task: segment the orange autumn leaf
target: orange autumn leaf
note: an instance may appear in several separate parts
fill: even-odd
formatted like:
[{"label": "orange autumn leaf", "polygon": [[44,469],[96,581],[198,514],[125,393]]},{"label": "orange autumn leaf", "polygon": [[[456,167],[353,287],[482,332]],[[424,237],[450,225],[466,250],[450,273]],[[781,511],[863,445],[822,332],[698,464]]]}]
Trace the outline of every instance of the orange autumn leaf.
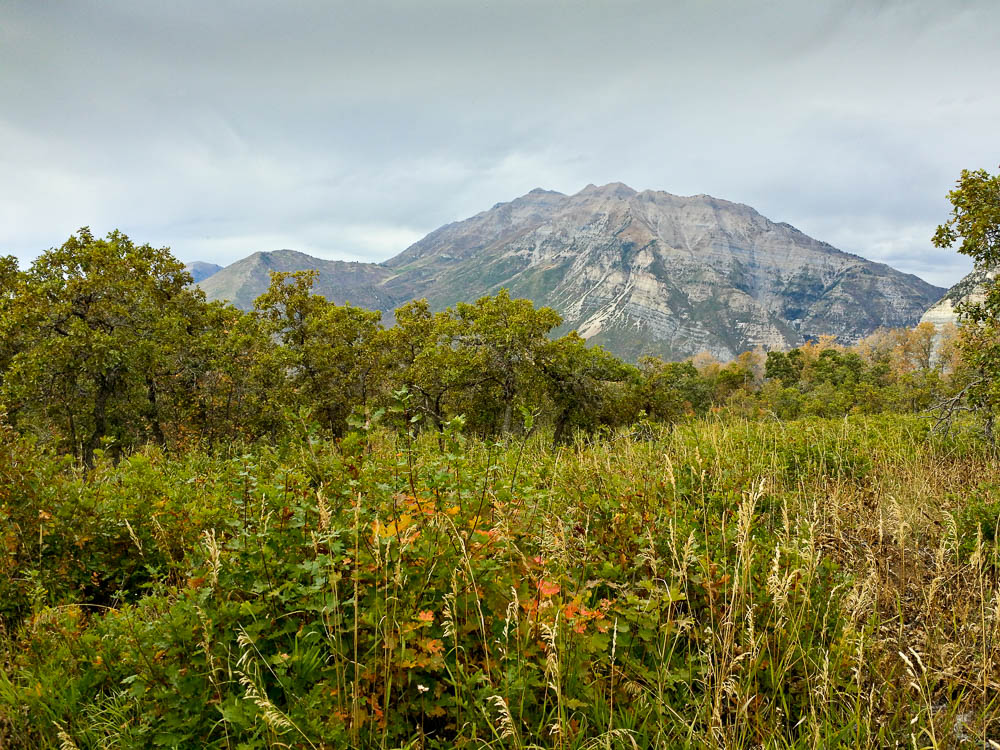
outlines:
[{"label": "orange autumn leaf", "polygon": [[559,585],[553,582],[543,580],[538,583],[538,590],[542,597],[548,597],[553,596],[559,593],[561,589]]}]

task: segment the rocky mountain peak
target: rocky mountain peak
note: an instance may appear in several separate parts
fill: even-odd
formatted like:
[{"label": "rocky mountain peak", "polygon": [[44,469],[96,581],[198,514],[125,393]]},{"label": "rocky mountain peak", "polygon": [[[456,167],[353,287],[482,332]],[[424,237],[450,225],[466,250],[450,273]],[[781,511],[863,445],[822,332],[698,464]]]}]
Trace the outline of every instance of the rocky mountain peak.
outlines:
[{"label": "rocky mountain peak", "polygon": [[706,195],[680,196],[661,191],[637,191],[621,182],[599,186],[591,184],[572,196],[537,191],[433,232],[385,264],[400,273],[388,286],[402,285],[400,279],[421,280],[416,286],[437,308],[504,288],[560,310],[568,327],[620,354],[632,358],[644,353],[680,358],[706,349],[725,359],[752,347],[787,348],[824,333],[852,342],[881,326],[912,326],[941,290],[917,278],[838,250],[787,225],[771,221],[751,207]]},{"label": "rocky mountain peak", "polygon": [[626,199],[637,195],[637,191],[625,184],[620,182],[614,182],[601,186],[597,186],[593,184],[589,184],[573,197],[594,197]]},{"label": "rocky mountain peak", "polygon": [[530,196],[554,196],[565,197],[564,194],[557,191],[548,190],[538,187],[531,190],[525,197]]},{"label": "rocky mountain peak", "polygon": [[[785,349],[822,334],[832,334],[850,343],[882,326],[911,326],[943,291],[913,276],[833,248],[784,223],[775,223],[749,206],[705,195],[679,196],[661,191],[637,191],[620,182],[601,186],[589,185],[571,196],[539,188],[469,218],[442,226],[382,265],[337,263],[312,259],[332,297],[388,311],[411,299],[426,297],[436,310],[507,288],[511,295],[553,307],[564,317],[564,330],[573,330],[631,360],[645,353],[680,359],[706,350],[725,360],[750,348]],[[284,251],[272,254],[273,270],[299,270],[309,257]],[[232,266],[204,283],[219,296]],[[242,300],[256,281],[245,280]]]}]

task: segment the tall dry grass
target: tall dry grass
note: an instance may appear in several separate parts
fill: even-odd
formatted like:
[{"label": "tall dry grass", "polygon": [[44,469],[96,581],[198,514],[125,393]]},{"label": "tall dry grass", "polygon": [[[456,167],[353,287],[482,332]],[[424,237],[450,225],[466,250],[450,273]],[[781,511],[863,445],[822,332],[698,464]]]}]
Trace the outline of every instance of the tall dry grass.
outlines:
[{"label": "tall dry grass", "polygon": [[719,419],[602,435],[553,451],[543,434],[504,444],[465,440],[458,434],[408,436],[374,430],[337,445],[310,440],[229,459],[145,457],[145,463],[103,468],[105,486],[126,489],[141,468],[144,486],[157,487],[187,476],[172,511],[206,503],[199,525],[115,501],[129,549],[173,561],[175,571],[151,583],[151,595],[92,614],[78,604],[39,601],[23,624],[4,637],[0,692],[0,738],[17,746],[142,747],[165,734],[173,718],[204,746],[661,748],[1000,747],[1000,695],[997,515],[1000,511],[1000,463],[971,434],[933,439],[920,419],[893,418],[751,423]]}]

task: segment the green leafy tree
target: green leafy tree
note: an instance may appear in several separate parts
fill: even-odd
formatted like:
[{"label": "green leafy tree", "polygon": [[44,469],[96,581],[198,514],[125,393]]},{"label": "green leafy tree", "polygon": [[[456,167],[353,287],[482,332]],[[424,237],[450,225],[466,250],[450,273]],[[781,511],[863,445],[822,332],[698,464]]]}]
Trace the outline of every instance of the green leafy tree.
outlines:
[{"label": "green leafy tree", "polygon": [[313,293],[312,289],[318,272],[313,270],[294,272],[277,272],[271,273],[269,289],[255,300],[254,309],[262,318],[270,323],[284,345],[294,350],[302,350],[309,335],[308,324],[328,303],[326,299]]},{"label": "green leafy tree", "polygon": [[506,290],[501,290],[497,295],[482,297],[474,305],[459,303],[453,313],[460,330],[459,344],[481,374],[473,396],[475,401],[468,414],[490,417],[484,426],[487,432],[511,433],[512,416],[516,408],[528,406],[541,400],[543,387],[539,360],[549,343],[549,333],[561,324],[562,318],[549,307],[536,308],[529,299],[511,299]]},{"label": "green leafy tree", "polygon": [[214,301],[204,309],[204,324],[186,352],[178,397],[178,442],[184,442],[184,431],[210,446],[235,440],[252,441],[265,436],[275,436],[286,427],[286,410],[292,403],[292,386],[287,375],[291,362],[290,352],[272,337],[272,326],[256,314]]},{"label": "green leafy tree", "polygon": [[0,256],[0,386],[2,386],[4,375],[10,364],[11,359],[18,348],[18,341],[21,337],[21,331],[11,325],[10,312],[18,288],[20,284],[21,275],[17,259],[12,256]]},{"label": "green leafy tree", "polygon": [[410,407],[439,431],[443,430],[445,423],[472,402],[471,393],[492,379],[466,345],[468,322],[454,315],[454,311],[432,312],[427,301],[423,299],[407,303],[395,311],[396,325],[387,331],[387,343],[391,365],[391,377],[395,387],[405,389],[412,395]]},{"label": "green leafy tree", "polygon": [[[1000,268],[1000,174],[993,175],[982,169],[974,171],[963,170],[955,188],[948,196],[953,208],[949,219],[937,228],[932,242],[939,248],[951,247],[958,243],[958,251],[973,258],[976,268],[989,274]],[[961,305],[959,310],[962,322],[960,345],[963,359],[971,374],[965,393],[971,406],[983,415],[987,436],[991,443],[995,441],[995,416],[1000,400],[1000,286],[994,278],[987,280],[985,298],[979,303]]]},{"label": "green leafy tree", "polygon": [[6,301],[2,324],[3,333],[20,332],[3,384],[3,398],[16,425],[50,431],[88,465],[93,462],[94,452],[107,440],[116,452],[149,438],[163,442],[162,394],[190,337],[191,314],[204,302],[201,293],[186,288],[192,278],[167,249],[135,244],[119,230],[109,233],[105,239],[98,239],[85,227],[60,247],[43,253],[16,282],[13,295]]},{"label": "green leafy tree", "polygon": [[758,357],[756,352],[744,352],[720,369],[714,377],[714,401],[722,405],[739,393],[745,394],[754,390],[758,380]]},{"label": "green leafy tree", "polygon": [[803,371],[804,363],[801,351],[798,349],[794,349],[789,352],[772,351],[767,353],[765,368],[765,378],[770,379],[779,379],[784,387],[791,387],[799,382]]},{"label": "green leafy tree", "polygon": [[830,383],[836,386],[843,386],[848,389],[860,381],[863,376],[864,364],[860,356],[853,352],[834,349],[826,349],[819,353],[818,357],[811,367],[812,380],[817,383]]},{"label": "green leafy tree", "polygon": [[802,392],[795,386],[786,386],[781,378],[776,377],[767,380],[762,386],[759,396],[761,406],[764,411],[780,419],[795,419],[801,415],[804,399]]},{"label": "green leafy tree", "polygon": [[377,392],[385,366],[383,353],[385,334],[380,323],[381,313],[348,305],[338,305],[312,292],[316,271],[273,273],[268,291],[256,300],[255,308],[261,317],[270,324],[289,354],[292,387],[300,404],[312,408],[321,424],[337,434],[343,433],[347,426],[347,418],[355,408],[365,408]]},{"label": "green leafy tree", "polygon": [[652,418],[669,422],[675,422],[685,417],[705,414],[711,405],[712,391],[712,384],[699,373],[691,361],[677,362],[666,362],[656,357],[645,357],[640,360],[640,369],[642,378],[639,390],[642,409]]},{"label": "green leafy tree", "polygon": [[566,443],[575,428],[590,431],[602,425],[613,425],[626,421],[632,414],[631,410],[621,408],[639,380],[638,370],[598,347],[588,347],[585,340],[574,331],[548,344],[539,360],[540,368],[546,378],[549,396],[553,408],[554,444]]}]

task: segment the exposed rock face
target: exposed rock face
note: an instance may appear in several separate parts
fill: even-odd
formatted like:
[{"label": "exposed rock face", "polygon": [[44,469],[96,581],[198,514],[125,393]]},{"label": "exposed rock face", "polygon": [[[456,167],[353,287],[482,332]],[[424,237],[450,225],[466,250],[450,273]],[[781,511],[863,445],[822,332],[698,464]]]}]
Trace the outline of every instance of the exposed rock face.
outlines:
[{"label": "exposed rock face", "polygon": [[[506,288],[514,295],[556,308],[565,318],[564,330],[577,329],[584,336],[629,360],[646,353],[677,359],[706,350],[726,360],[750,348],[785,349],[822,334],[834,334],[846,342],[854,341],[881,326],[911,326],[943,290],[913,276],[844,252],[809,237],[789,225],[772,222],[749,207],[703,195],[684,197],[653,191],[638,192],[618,182],[601,187],[591,186],[572,196],[540,189],[462,221],[443,226],[383,265],[336,264],[295,254],[301,266],[339,274],[327,282],[335,299],[389,311],[409,299],[425,297],[438,309]],[[225,297],[245,306],[266,287],[265,254],[258,254],[224,270],[202,285],[209,297]],[[221,284],[235,267],[253,260],[257,272],[239,271],[240,284]],[[343,267],[354,265],[349,279]]]},{"label": "exposed rock face", "polygon": [[927,322],[932,323],[939,328],[949,324],[957,325],[959,321],[957,306],[962,303],[969,303],[976,304],[983,301],[985,297],[985,285],[988,280],[996,277],[997,271],[989,272],[979,269],[975,269],[947,291],[945,295],[927,310],[920,319],[920,323]]},{"label": "exposed rock face", "polygon": [[185,265],[185,269],[192,277],[195,284],[196,284],[208,278],[224,268],[214,263],[196,261]]},{"label": "exposed rock face", "polygon": [[601,187],[589,186],[574,196],[539,190],[468,219],[437,230],[385,264],[401,274],[386,285],[403,293],[411,283],[438,308],[505,287],[512,293],[555,308],[565,317],[566,326],[630,359],[648,352],[676,359],[705,350],[725,359],[758,345],[770,349],[789,348],[821,334],[832,334],[851,342],[882,326],[912,326],[940,289],[912,276],[843,252],[807,236],[787,224],[774,223],[747,206],[705,196],[681,197],[654,191],[637,192],[619,182]]}]

